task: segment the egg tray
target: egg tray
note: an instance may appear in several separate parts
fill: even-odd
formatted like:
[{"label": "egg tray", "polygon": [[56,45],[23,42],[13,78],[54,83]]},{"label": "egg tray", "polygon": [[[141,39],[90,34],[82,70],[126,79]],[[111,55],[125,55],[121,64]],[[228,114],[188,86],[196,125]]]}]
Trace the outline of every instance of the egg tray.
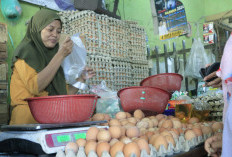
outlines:
[{"label": "egg tray", "polygon": [[223,108],[224,104],[223,95],[220,93],[216,93],[218,94],[212,94],[198,97],[194,99],[192,99],[193,103],[196,107],[200,107],[196,105],[198,104],[202,104],[203,107],[210,111],[209,116],[210,120],[209,118],[210,121],[216,120],[214,121],[222,121],[223,113]]},{"label": "egg tray", "polygon": [[[168,145],[168,149],[166,150],[164,146],[162,144],[157,152],[156,148],[149,144],[150,150],[150,154],[148,155],[146,151],[147,150],[142,150],[140,156],[143,157],[167,157],[175,155],[182,154],[189,151],[197,146],[201,144],[208,138],[212,136],[212,134],[204,135],[205,136],[200,136],[193,138],[190,140],[185,140],[184,136],[185,135],[181,134],[178,139],[175,139],[176,146],[174,147],[172,143],[169,143]],[[72,156],[79,157],[98,157],[97,153],[94,151],[90,151],[88,155],[85,154],[85,150],[84,147],[79,147],[77,154],[74,154],[72,151],[69,153],[73,153],[73,154],[67,154],[66,157],[74,157]],[[65,156],[63,150],[59,150],[61,151],[58,151],[56,157],[63,157]],[[103,152],[101,157],[111,157],[109,153],[107,152]],[[124,156],[123,152],[118,152],[115,157],[124,157]],[[136,154],[131,154],[131,156],[129,157],[136,157]]]}]

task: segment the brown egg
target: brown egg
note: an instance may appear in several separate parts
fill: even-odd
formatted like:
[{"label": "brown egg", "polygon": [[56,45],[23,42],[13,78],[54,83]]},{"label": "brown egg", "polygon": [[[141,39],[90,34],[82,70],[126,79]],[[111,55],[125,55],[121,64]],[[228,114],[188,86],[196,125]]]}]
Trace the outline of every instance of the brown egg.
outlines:
[{"label": "brown egg", "polygon": [[153,144],[154,140],[161,135],[159,134],[156,134],[152,135],[149,139],[149,144]]},{"label": "brown egg", "polygon": [[86,145],[85,146],[85,151],[86,155],[88,155],[90,151],[95,151],[96,153],[97,143],[98,142],[92,141],[87,141]]},{"label": "brown egg", "polygon": [[104,120],[107,120],[109,122],[111,119],[110,115],[106,114],[104,114]]},{"label": "brown egg", "polygon": [[155,134],[153,133],[155,132],[148,131],[144,134],[148,136],[146,137],[150,137]]},{"label": "brown egg", "polygon": [[168,143],[172,143],[175,148],[176,145],[175,141],[172,135],[166,135],[165,138]]},{"label": "brown egg", "polygon": [[127,129],[126,132],[126,136],[130,138],[137,137],[140,135],[140,132],[138,128],[136,127],[131,127]]},{"label": "brown egg", "polygon": [[104,151],[109,152],[110,150],[110,146],[108,142],[101,142],[97,144],[97,149],[96,147],[97,153],[99,157],[103,155],[102,154]]},{"label": "brown egg", "polygon": [[136,118],[132,117],[131,117],[127,119],[128,121],[128,122],[136,124],[137,122]]},{"label": "brown egg", "polygon": [[192,129],[193,128],[193,124],[187,124],[187,128],[190,129]]},{"label": "brown egg", "polygon": [[145,129],[149,127],[149,123],[146,121],[140,121],[138,122],[137,122],[136,126],[139,128],[145,128]]},{"label": "brown egg", "polygon": [[149,140],[147,136],[145,135],[143,135],[138,138],[143,139],[147,141],[148,143]]},{"label": "brown egg", "polygon": [[162,131],[164,132],[160,133],[160,135],[164,136],[168,136],[166,135],[171,136],[173,135],[168,131]]},{"label": "brown egg", "polygon": [[141,121],[149,121],[151,120],[147,117],[143,118],[142,117]]},{"label": "brown egg", "polygon": [[177,129],[180,134],[183,134],[184,132],[184,130],[180,128]]},{"label": "brown egg", "polygon": [[116,138],[117,139],[121,137],[121,126],[111,126],[110,128],[109,126],[109,130],[111,137],[112,138]]},{"label": "brown egg", "polygon": [[125,112],[126,114],[126,118],[128,118],[132,117],[132,116],[129,112]]},{"label": "brown egg", "polygon": [[90,127],[87,132],[86,135],[86,140],[96,140],[97,139],[97,135],[99,131],[100,130],[96,127]]},{"label": "brown egg", "polygon": [[223,123],[221,122],[216,122],[212,124],[212,129],[214,133],[217,132],[222,132],[223,128]]},{"label": "brown egg", "polygon": [[127,119],[124,119],[120,121],[121,125],[122,126],[123,126],[129,123]]},{"label": "brown egg", "polygon": [[133,154],[137,155],[136,156],[136,157],[140,157],[140,149],[137,143],[136,142],[133,142],[126,144],[123,149],[123,152],[125,157],[129,157]]},{"label": "brown egg", "polygon": [[207,126],[203,126],[202,129],[203,134],[206,135],[211,134],[213,131],[211,127]]},{"label": "brown egg", "polygon": [[162,133],[164,131],[169,131],[165,128],[159,128],[159,133]]},{"label": "brown egg", "polygon": [[168,147],[168,143],[166,139],[166,138],[161,135],[159,135],[158,137],[157,135],[157,139],[156,137],[152,144],[156,149],[158,152],[160,147],[162,145],[163,145],[167,151]]},{"label": "brown egg", "polygon": [[104,130],[100,130],[97,135],[97,139],[98,141],[102,141],[107,142],[111,140],[111,136],[109,130],[102,129]]},{"label": "brown egg", "polygon": [[110,144],[111,147],[113,145],[120,140],[114,138],[112,139],[111,139],[109,144]]},{"label": "brown egg", "polygon": [[145,117],[143,112],[141,111],[143,110],[138,109],[134,111],[134,117],[139,119],[140,120]]},{"label": "brown egg", "polygon": [[172,135],[174,139],[178,139],[179,138],[179,134],[178,136],[174,131],[170,131],[170,132]]},{"label": "brown egg", "polygon": [[165,115],[161,114],[157,114],[159,115],[156,115],[156,119],[159,121],[164,118],[165,118]]},{"label": "brown egg", "polygon": [[147,131],[146,128],[140,128],[140,136],[145,135]]},{"label": "brown egg", "polygon": [[180,133],[178,130],[178,129],[173,128],[169,131],[173,131],[176,135],[178,135],[179,137]]},{"label": "brown egg", "polygon": [[135,124],[130,122],[129,122],[124,126],[126,129],[126,126],[129,127],[127,126],[131,127],[135,126]]},{"label": "brown egg", "polygon": [[176,117],[172,117],[171,120],[174,121],[180,121],[180,119]]},{"label": "brown egg", "polygon": [[133,141],[129,138],[125,136],[126,137],[121,137],[120,140],[122,142],[125,144],[127,144]]},{"label": "brown egg", "polygon": [[166,119],[161,119],[158,124],[158,128],[161,128],[163,123],[165,120]]},{"label": "brown egg", "polygon": [[187,128],[187,124],[183,123],[182,124],[182,128]]},{"label": "brown egg", "polygon": [[117,142],[113,145],[112,145],[110,149],[110,153],[111,157],[115,157],[118,151],[119,153],[120,151],[123,152],[123,149],[125,144],[123,142],[119,141]]},{"label": "brown egg", "polygon": [[156,118],[152,118],[151,120],[153,123],[153,127],[157,127],[158,125],[158,120]]},{"label": "brown egg", "polygon": [[65,147],[65,153],[67,154],[68,151],[74,151],[72,152],[77,153],[78,149],[78,147],[77,143],[73,142],[71,142],[67,143],[67,145]]},{"label": "brown egg", "polygon": [[174,120],[172,119],[173,124],[173,128],[178,129],[176,128],[181,128],[182,127],[182,123],[178,120]]},{"label": "brown egg", "polygon": [[103,113],[97,113],[93,115],[92,120],[93,121],[101,121],[105,119],[105,117]]},{"label": "brown egg", "polygon": [[77,145],[80,147],[84,147],[86,143],[86,140],[81,138],[80,138],[76,140]]},{"label": "brown egg", "polygon": [[125,136],[126,134],[126,128],[122,127],[121,128],[121,136]]},{"label": "brown egg", "polygon": [[193,117],[189,119],[188,123],[192,124],[200,122],[198,121],[200,120],[196,117]]},{"label": "brown egg", "polygon": [[116,119],[120,120],[121,119],[126,119],[126,113],[124,112],[119,112],[115,115]]},{"label": "brown egg", "polygon": [[193,130],[188,130],[187,132],[186,130],[185,137],[186,140],[191,140],[191,139],[196,137],[196,135]]},{"label": "brown egg", "polygon": [[151,120],[147,121],[148,123],[148,128],[153,128],[154,126],[153,122]]},{"label": "brown egg", "polygon": [[169,129],[173,127],[173,122],[170,120],[166,120],[162,123],[161,127]]},{"label": "brown egg", "polygon": [[140,149],[140,151],[145,150],[146,150],[146,151],[149,156],[150,152],[150,148],[147,141],[145,139],[139,138],[136,140],[136,142],[138,145]]},{"label": "brown egg", "polygon": [[192,128],[192,129],[196,135],[197,136],[202,136],[203,134],[201,129],[199,128]]},{"label": "brown egg", "polygon": [[121,126],[121,124],[119,120],[115,119],[111,119],[109,123],[109,126]]}]

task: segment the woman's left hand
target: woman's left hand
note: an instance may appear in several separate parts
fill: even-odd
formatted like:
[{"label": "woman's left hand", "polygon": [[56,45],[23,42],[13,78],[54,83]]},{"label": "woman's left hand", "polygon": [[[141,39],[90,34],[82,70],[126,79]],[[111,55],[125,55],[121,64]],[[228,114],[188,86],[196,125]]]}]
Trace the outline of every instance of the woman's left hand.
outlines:
[{"label": "woman's left hand", "polygon": [[91,68],[86,66],[84,69],[80,78],[78,78],[78,81],[83,82],[84,82],[88,79],[90,79],[96,75],[96,72]]}]

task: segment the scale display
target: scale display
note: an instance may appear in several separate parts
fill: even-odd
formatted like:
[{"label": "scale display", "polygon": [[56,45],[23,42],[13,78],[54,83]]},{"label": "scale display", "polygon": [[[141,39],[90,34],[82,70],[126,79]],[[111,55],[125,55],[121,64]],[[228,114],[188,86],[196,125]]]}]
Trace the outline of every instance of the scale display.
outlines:
[{"label": "scale display", "polygon": [[48,146],[48,147],[52,148],[53,147],[65,146],[68,142],[74,142],[78,139],[81,138],[86,139],[86,134],[87,130],[83,130],[79,131],[69,132],[56,133],[46,134],[45,136],[46,142]]}]

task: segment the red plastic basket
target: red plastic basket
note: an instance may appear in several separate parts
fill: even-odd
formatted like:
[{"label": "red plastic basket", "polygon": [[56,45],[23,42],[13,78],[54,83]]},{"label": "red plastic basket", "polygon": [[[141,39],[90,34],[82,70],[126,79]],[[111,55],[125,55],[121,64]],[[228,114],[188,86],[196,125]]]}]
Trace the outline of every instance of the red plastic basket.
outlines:
[{"label": "red plastic basket", "polygon": [[141,86],[145,86],[156,87],[167,91],[171,93],[172,93],[177,90],[179,91],[181,87],[181,82],[183,79],[182,75],[174,73],[163,73],[161,74],[153,75],[146,78],[141,81],[140,84]]},{"label": "red plastic basket", "polygon": [[95,109],[98,97],[99,99],[100,97],[99,96],[91,94],[84,94],[82,95],[67,95],[51,96],[39,97],[24,99],[29,102],[28,103],[32,114],[36,121],[40,123],[67,123],[82,122],[88,120],[92,115]]},{"label": "red plastic basket", "polygon": [[167,105],[168,101],[171,97],[171,94],[168,92],[164,90],[158,88],[152,87],[134,86],[135,87],[130,87],[124,88],[118,91],[118,95],[120,98],[121,103],[122,107],[125,112],[131,112],[137,109],[140,109],[146,112],[147,111],[154,113],[163,113]]}]

